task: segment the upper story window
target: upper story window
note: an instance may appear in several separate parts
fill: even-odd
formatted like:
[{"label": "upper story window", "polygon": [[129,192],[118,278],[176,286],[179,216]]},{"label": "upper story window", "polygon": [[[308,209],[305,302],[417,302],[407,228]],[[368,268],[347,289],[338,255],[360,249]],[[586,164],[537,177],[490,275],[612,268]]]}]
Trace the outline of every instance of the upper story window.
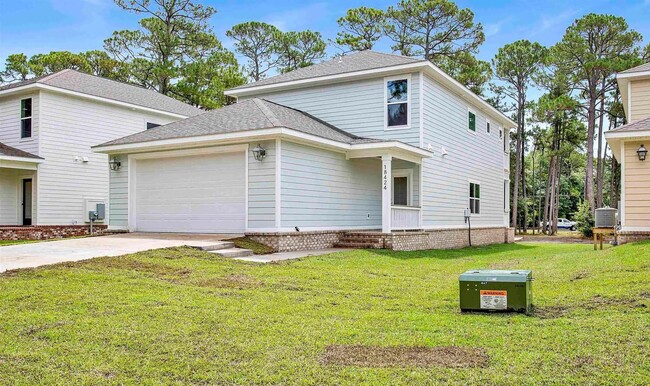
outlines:
[{"label": "upper story window", "polygon": [[474,111],[470,110],[468,110],[468,130],[473,131],[471,132],[476,132],[476,114]]},{"label": "upper story window", "polygon": [[506,133],[506,135],[503,135],[503,149],[505,153],[508,153],[509,151],[509,137]]},{"label": "upper story window", "polygon": [[469,182],[469,207],[471,214],[480,214],[480,184]]},{"label": "upper story window", "polygon": [[402,77],[398,78],[394,78],[386,79],[386,86],[385,90],[386,102],[386,128],[405,128],[409,127],[410,123],[409,113],[410,109],[410,96],[409,98],[410,77]]},{"label": "upper story window", "polygon": [[32,98],[21,99],[21,138],[30,138],[32,135]]},{"label": "upper story window", "polygon": [[149,122],[147,122],[146,125],[146,129],[148,130],[153,128],[156,127],[160,126],[160,124]]},{"label": "upper story window", "polygon": [[486,120],[486,132],[489,134],[491,131],[491,122],[488,120]]}]

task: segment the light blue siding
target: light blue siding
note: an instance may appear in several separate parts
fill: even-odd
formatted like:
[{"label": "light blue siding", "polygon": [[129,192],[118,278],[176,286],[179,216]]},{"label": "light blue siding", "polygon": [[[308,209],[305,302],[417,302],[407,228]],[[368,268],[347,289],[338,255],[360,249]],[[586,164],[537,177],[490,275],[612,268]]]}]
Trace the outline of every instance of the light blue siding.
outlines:
[{"label": "light blue siding", "polygon": [[416,146],[420,146],[419,113],[419,104],[420,89],[419,73],[410,74],[411,78],[410,90],[411,112],[411,128],[403,129],[385,130],[385,124],[384,117],[386,113],[385,94],[384,95],[385,82],[383,77],[379,78],[346,82],[286,91],[255,95],[254,97],[262,98],[306,112],[352,134],[363,137],[398,140]]},{"label": "light blue siding", "polygon": [[344,154],[316,148],[291,142],[283,141],[281,147],[281,177],[282,227],[324,228],[331,227],[376,229],[381,227],[381,181],[380,177],[381,163],[380,159],[359,159],[347,160]]},{"label": "light blue siding", "polygon": [[109,212],[109,226],[113,227],[126,228],[128,225],[128,159],[126,155],[123,155],[110,158],[115,158],[121,162],[121,167],[118,171],[109,170],[109,178],[110,182],[109,187],[109,204],[108,208]]},{"label": "light blue siding", "polygon": [[[472,226],[496,226],[504,224],[503,192],[504,170],[504,155],[502,142],[499,138],[499,126],[492,121],[491,133],[486,133],[486,114],[476,108],[476,132],[468,131],[468,104],[456,95],[427,77],[424,78],[424,148],[430,144],[435,154],[433,158],[424,160],[423,187],[423,222],[425,227],[464,226],[463,210],[469,206],[469,181],[481,183],[481,215],[472,217]],[[442,158],[441,150],[444,146],[448,154]]]},{"label": "light blue siding", "polygon": [[[255,229],[263,229],[275,227],[275,204],[276,142],[274,141],[259,142],[262,147],[266,149],[266,156],[261,162],[254,159],[252,152],[248,151],[248,163],[249,167],[248,176],[249,181],[248,188],[248,227]],[[249,148],[254,148],[258,143],[250,143]]]}]

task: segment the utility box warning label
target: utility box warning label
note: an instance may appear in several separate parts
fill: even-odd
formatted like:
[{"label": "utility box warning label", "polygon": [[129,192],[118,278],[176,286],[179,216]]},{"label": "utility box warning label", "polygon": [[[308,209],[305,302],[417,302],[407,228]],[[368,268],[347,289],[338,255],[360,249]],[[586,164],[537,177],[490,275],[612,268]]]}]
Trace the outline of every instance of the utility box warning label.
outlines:
[{"label": "utility box warning label", "polygon": [[480,290],[480,309],[507,310],[507,291],[499,290]]}]

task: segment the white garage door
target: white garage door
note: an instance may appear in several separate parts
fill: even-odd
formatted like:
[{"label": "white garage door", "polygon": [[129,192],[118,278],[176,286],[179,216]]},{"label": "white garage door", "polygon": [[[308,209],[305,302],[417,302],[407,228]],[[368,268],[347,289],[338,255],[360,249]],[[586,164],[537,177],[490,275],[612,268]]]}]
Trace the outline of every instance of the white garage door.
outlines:
[{"label": "white garage door", "polygon": [[137,231],[154,232],[221,233],[243,233],[245,228],[245,160],[242,152],[151,159],[141,159],[136,161],[135,182],[136,187],[135,208],[136,227]]}]

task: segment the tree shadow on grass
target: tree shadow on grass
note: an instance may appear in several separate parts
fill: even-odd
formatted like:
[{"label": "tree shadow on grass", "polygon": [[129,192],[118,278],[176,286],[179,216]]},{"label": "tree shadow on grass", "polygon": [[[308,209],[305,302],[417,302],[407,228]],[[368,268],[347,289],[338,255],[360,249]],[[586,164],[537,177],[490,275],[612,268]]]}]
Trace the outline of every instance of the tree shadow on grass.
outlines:
[{"label": "tree shadow on grass", "polygon": [[471,257],[475,257],[514,252],[526,250],[533,250],[541,246],[516,244],[498,244],[485,246],[467,247],[461,249],[445,250],[440,250],[436,249],[415,251],[402,251],[380,250],[372,250],[375,254],[392,258],[404,260],[417,259],[438,259],[447,260]]}]

